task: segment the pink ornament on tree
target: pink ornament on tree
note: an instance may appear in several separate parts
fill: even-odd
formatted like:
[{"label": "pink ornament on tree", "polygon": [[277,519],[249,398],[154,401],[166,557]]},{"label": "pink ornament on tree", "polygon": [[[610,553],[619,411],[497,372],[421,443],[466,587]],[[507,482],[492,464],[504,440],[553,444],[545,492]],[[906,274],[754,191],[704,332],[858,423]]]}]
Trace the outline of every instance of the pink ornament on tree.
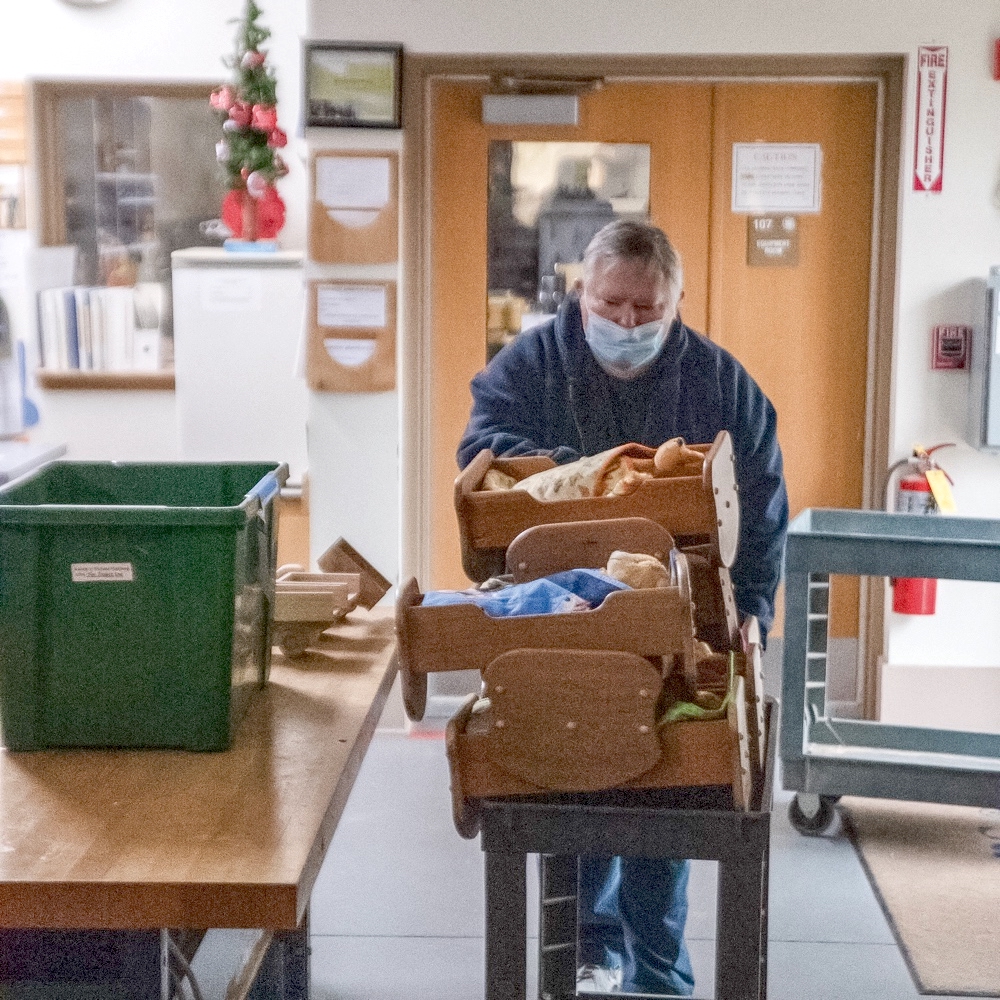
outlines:
[{"label": "pink ornament on tree", "polygon": [[246,187],[249,194],[254,198],[258,199],[262,197],[270,186],[266,175],[259,171],[252,171],[246,179]]},{"label": "pink ornament on tree", "polygon": [[240,62],[241,68],[246,69],[252,69],[260,66],[265,62],[266,54],[255,50],[248,50],[243,56]]},{"label": "pink ornament on tree", "polygon": [[236,101],[230,108],[229,113],[230,120],[234,121],[240,127],[244,127],[250,124],[252,116],[252,110],[250,105],[243,102]]},{"label": "pink ornament on tree", "polygon": [[234,102],[235,95],[231,87],[226,85],[213,92],[210,98],[210,103],[212,107],[218,110],[228,111]]},{"label": "pink ornament on tree", "polygon": [[271,133],[268,139],[268,146],[275,148],[283,148],[287,143],[287,134],[282,130],[276,127]]},{"label": "pink ornament on tree", "polygon": [[254,104],[252,110],[252,127],[260,131],[269,132],[276,128],[277,120],[277,114],[274,105]]}]

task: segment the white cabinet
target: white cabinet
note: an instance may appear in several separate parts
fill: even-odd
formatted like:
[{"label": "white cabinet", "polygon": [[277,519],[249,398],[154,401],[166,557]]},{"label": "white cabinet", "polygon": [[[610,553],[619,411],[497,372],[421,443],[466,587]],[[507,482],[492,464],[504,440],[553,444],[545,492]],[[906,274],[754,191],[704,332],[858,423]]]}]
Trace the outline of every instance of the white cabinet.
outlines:
[{"label": "white cabinet", "polygon": [[288,461],[292,480],[299,480],[307,467],[306,431],[308,392],[304,377],[297,373],[299,343],[303,328],[304,292],[301,254],[296,252],[237,253],[209,248],[193,248],[172,253],[175,375],[180,454],[182,459],[216,461]]}]

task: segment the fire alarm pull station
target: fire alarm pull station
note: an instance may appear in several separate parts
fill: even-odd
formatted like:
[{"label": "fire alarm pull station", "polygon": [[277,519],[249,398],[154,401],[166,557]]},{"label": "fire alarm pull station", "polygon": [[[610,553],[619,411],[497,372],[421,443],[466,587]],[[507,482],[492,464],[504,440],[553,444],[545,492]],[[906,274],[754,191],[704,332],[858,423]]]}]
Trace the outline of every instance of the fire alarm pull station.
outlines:
[{"label": "fire alarm pull station", "polygon": [[972,335],[972,328],[964,325],[937,325],[932,330],[932,370],[966,369],[968,361],[969,347]]}]

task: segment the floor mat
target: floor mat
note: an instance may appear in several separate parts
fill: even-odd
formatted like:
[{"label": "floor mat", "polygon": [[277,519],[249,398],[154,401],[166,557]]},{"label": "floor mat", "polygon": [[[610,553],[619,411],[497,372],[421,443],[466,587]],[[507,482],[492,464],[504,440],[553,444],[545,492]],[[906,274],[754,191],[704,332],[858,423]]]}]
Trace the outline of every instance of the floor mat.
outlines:
[{"label": "floor mat", "polygon": [[845,797],[840,802],[845,825],[906,960],[921,994],[1000,997],[1000,810]]}]

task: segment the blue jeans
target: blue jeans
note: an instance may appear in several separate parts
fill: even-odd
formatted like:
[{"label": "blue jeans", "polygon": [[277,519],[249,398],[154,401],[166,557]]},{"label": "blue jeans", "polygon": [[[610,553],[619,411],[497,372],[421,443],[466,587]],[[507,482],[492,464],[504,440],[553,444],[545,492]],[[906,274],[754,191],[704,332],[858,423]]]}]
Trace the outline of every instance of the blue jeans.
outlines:
[{"label": "blue jeans", "polygon": [[623,991],[674,996],[689,996],[693,993],[694,977],[683,935],[687,912],[687,888],[690,864],[684,860],[586,856],[580,858],[579,895],[579,941],[581,962],[623,969]]}]

